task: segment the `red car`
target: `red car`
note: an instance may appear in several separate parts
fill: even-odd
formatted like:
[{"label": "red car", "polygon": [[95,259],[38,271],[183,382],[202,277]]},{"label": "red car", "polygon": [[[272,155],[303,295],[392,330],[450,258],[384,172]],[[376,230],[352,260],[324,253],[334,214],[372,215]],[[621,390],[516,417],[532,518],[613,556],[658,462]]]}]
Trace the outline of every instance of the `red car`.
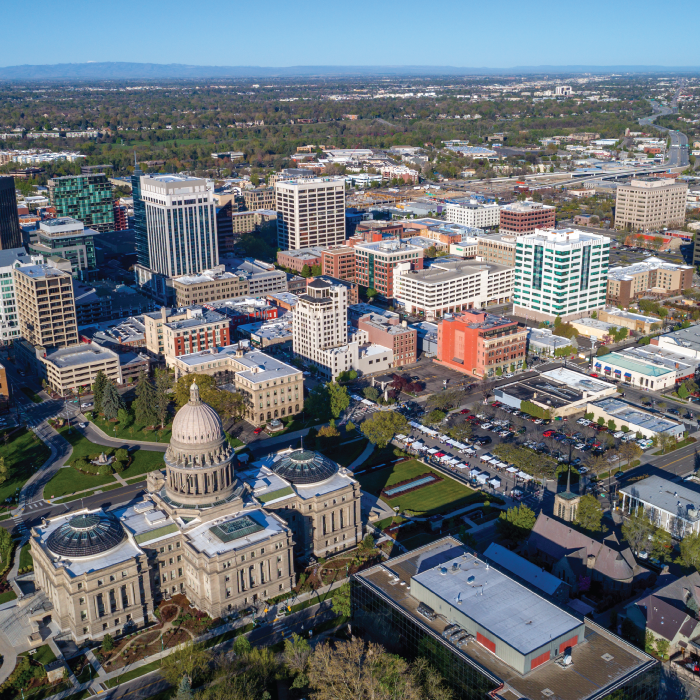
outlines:
[{"label": "red car", "polygon": [[543,432],[543,437],[547,438],[555,435],[555,431],[553,430],[547,430]]},{"label": "red car", "polygon": [[460,412],[461,415],[466,415],[470,413],[470,410],[468,409],[462,409]]},{"label": "red car", "polygon": [[500,402],[496,401],[491,404],[492,407],[500,407],[502,404]]},{"label": "red car", "polygon": [[254,430],[254,434],[257,435],[263,432],[264,428],[261,426]]},{"label": "red car", "polygon": [[598,376],[598,374],[596,373],[591,373],[590,376],[594,378],[597,378]]},{"label": "red car", "polygon": [[596,425],[596,430],[601,431],[607,431],[607,427],[604,425],[598,425],[597,427]]}]

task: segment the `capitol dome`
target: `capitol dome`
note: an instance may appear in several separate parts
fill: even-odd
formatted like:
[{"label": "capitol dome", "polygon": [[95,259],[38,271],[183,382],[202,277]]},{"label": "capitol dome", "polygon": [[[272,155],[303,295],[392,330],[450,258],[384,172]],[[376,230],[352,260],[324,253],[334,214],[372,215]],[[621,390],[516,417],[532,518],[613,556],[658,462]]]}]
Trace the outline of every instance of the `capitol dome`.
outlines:
[{"label": "capitol dome", "polygon": [[166,482],[163,496],[175,506],[198,508],[209,507],[225,501],[232,496],[236,486],[233,464],[234,452],[228,443],[221,421],[216,411],[200,399],[198,386],[195,379],[190,388],[190,401],[177,412],[173,422],[171,442],[164,456],[166,467]]},{"label": "capitol dome", "polygon": [[200,400],[198,385],[195,380],[190,387],[190,401],[177,412],[172,425],[172,438],[178,442],[191,445],[204,444],[221,439],[224,435],[222,423],[216,411],[210,406]]},{"label": "capitol dome", "polygon": [[120,522],[110,514],[99,511],[74,516],[51,533],[47,541],[47,546],[50,551],[60,556],[71,558],[93,556],[107,552],[120,544],[127,536]]}]

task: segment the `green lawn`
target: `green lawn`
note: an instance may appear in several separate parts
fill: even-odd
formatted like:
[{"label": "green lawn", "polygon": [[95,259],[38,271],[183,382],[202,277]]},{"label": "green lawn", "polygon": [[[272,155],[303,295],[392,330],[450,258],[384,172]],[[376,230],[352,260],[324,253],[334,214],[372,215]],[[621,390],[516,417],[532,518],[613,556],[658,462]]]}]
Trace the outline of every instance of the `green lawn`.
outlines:
[{"label": "green lawn", "polygon": [[160,668],[161,663],[159,659],[155,661],[118,676],[112,679],[105,681],[105,686],[111,689],[122,683],[124,683],[156,670]]},{"label": "green lawn", "polygon": [[44,498],[52,499],[88,489],[114,483],[115,480],[113,475],[101,476],[85,474],[70,467],[60,469],[44,488]]},{"label": "green lawn", "polygon": [[91,422],[105,432],[108,436],[122,439],[126,441],[135,440],[166,443],[170,441],[171,437],[171,427],[172,423],[166,425],[162,433],[162,437],[159,439],[159,431],[148,430],[144,431],[144,425],[134,423],[130,426],[126,428],[121,428],[118,422],[112,423],[98,416],[93,412]]},{"label": "green lawn", "polygon": [[[22,429],[15,431],[6,444],[0,436],[0,454],[3,458],[8,471],[8,478],[0,487],[0,502],[4,502],[7,497],[15,495],[16,489],[21,488],[34,471],[34,467],[40,467],[50,456],[50,450],[33,432]],[[4,435],[10,431],[4,431]]]},{"label": "green lawn", "polygon": [[[120,487],[113,474],[104,476],[86,474],[72,468],[61,468],[46,486],[44,492],[45,498],[57,498],[88,489],[95,489],[109,485],[110,489]],[[152,452],[136,448],[130,455],[132,462],[129,467],[122,472],[120,476],[125,479],[138,476],[163,466],[163,452]],[[72,445],[73,452],[70,463],[82,457],[88,458],[105,450],[103,446],[91,442],[81,434],[76,431],[69,432],[65,427],[60,429],[60,434]]]},{"label": "green lawn", "polygon": [[413,478],[422,474],[433,473],[443,477],[441,481],[391,499],[383,499],[391,508],[398,506],[400,510],[410,510],[422,515],[428,515],[449,512],[463,507],[478,500],[479,494],[448,477],[442,475],[417,460],[409,460],[370,473],[360,474],[356,476],[361,485],[362,489],[378,496],[383,488],[405,480]]},{"label": "green lawn", "polygon": [[164,453],[138,449],[130,454],[132,458],[132,462],[129,467],[122,472],[120,476],[125,479],[145,474],[151,471],[164,468]]},{"label": "green lawn", "polygon": [[0,604],[2,604],[16,599],[16,594],[13,590],[9,590],[4,593],[0,594]]},{"label": "green lawn", "polygon": [[48,644],[42,646],[37,649],[35,654],[31,658],[36,662],[45,665],[57,660],[55,655]]},{"label": "green lawn", "polygon": [[32,556],[30,552],[30,544],[28,543],[22,547],[20,554],[19,567],[20,569],[25,568],[29,566],[33,566],[33,560]]}]

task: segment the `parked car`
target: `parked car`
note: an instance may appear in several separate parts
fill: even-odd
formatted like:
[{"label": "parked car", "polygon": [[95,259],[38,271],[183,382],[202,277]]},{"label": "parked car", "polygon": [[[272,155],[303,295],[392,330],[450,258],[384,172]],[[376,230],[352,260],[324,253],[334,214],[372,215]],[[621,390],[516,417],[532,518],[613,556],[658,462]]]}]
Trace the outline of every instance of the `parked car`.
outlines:
[{"label": "parked car", "polygon": [[614,438],[619,439],[623,437],[624,437],[625,433],[622,431],[618,431],[613,434],[613,436]]},{"label": "parked car", "polygon": [[470,410],[468,409],[462,409],[460,412],[461,415],[465,415],[470,414]]},{"label": "parked car", "polygon": [[258,435],[263,432],[264,428],[265,427],[262,426],[255,428],[254,431],[253,431],[255,435]]}]

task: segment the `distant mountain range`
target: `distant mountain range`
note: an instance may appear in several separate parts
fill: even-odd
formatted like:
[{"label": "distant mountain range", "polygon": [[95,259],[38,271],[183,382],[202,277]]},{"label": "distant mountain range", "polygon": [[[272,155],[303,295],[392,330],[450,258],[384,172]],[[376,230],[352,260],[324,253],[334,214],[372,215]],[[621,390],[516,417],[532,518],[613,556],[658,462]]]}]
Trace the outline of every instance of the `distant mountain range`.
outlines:
[{"label": "distant mountain range", "polygon": [[172,79],[242,78],[282,78],[305,77],[400,76],[409,77],[533,74],[628,73],[700,73],[700,67],[640,66],[599,66],[581,65],[559,66],[518,66],[510,68],[462,68],[451,66],[303,66],[283,67],[229,66],[200,66],[181,64],[130,63],[125,62],[95,62],[46,65],[22,65],[0,68],[0,80],[13,81],[42,80],[149,80]]}]

